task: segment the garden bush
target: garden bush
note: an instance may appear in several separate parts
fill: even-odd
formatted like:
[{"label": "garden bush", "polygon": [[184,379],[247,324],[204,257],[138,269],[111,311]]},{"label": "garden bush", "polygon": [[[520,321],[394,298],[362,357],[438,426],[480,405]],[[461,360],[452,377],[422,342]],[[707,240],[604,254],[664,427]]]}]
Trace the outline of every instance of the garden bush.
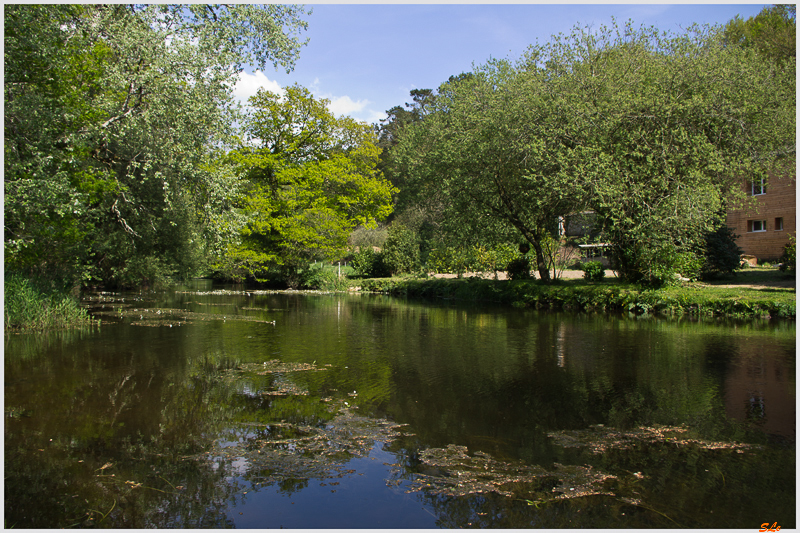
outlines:
[{"label": "garden bush", "polygon": [[326,268],[322,266],[316,267],[312,266],[301,273],[301,285],[303,288],[327,291],[346,290],[349,285],[345,277],[340,277],[334,268]]},{"label": "garden bush", "polygon": [[790,242],[784,248],[784,253],[781,259],[780,271],[787,271],[796,272],[796,240],[794,236],[789,236]]},{"label": "garden bush", "polygon": [[590,281],[602,281],[605,275],[605,271],[603,266],[601,262],[595,261],[589,261],[591,262],[582,263],[581,268],[584,272],[584,278]]},{"label": "garden bush", "polygon": [[371,247],[363,247],[354,254],[351,264],[357,275],[370,278],[386,277],[391,275],[383,259],[383,253],[374,251]]},{"label": "garden bush", "polygon": [[526,256],[521,256],[512,260],[508,263],[507,270],[508,277],[512,280],[532,279],[530,261]]},{"label": "garden bush", "polygon": [[708,233],[705,238],[705,246],[704,261],[700,271],[700,279],[706,280],[711,279],[721,274],[731,274],[740,267],[740,257],[742,253],[741,249],[736,243],[737,235],[726,225],[722,225],[715,230]]}]

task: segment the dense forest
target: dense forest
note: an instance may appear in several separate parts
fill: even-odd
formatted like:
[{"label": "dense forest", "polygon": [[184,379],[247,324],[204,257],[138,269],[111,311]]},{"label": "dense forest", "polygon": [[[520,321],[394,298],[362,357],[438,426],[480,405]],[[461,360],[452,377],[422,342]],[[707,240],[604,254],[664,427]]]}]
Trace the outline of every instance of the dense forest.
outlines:
[{"label": "dense forest", "polygon": [[471,261],[486,270],[535,271],[547,282],[559,255],[558,219],[580,213],[594,213],[590,238],[608,243],[616,270],[628,281],[658,286],[676,273],[693,274],[728,268],[716,259],[736,246],[723,224],[726,206],[747,201],[740,183],[795,169],[795,6],[774,6],[747,20],[736,18],[723,27],[693,27],[677,35],[628,23],[591,30],[583,27],[532,47],[518,60],[494,60],[449,78],[439,88],[411,91],[412,102],[387,110],[388,118],[375,126],[336,116],[306,88],[292,85],[283,96],[261,89],[244,108],[235,102],[232,89],[245,65],[291,69],[302,50],[307,11],[302,7],[282,5],[6,5],[5,74],[4,248],[7,308],[10,286],[36,285],[45,291],[70,292],[89,285],[110,288],[152,286],[197,276],[302,286],[309,263],[341,259],[357,251],[354,264],[364,276],[423,270],[462,270]]}]

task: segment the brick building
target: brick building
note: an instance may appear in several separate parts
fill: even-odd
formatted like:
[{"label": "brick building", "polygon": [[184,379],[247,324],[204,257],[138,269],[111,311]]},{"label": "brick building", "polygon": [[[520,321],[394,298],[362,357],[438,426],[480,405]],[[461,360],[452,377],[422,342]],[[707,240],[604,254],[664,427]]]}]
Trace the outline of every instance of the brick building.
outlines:
[{"label": "brick building", "polygon": [[727,215],[727,224],[738,236],[737,243],[745,255],[752,255],[761,260],[776,260],[781,257],[785,245],[789,243],[789,236],[796,236],[796,174],[785,176],[772,176],[767,183],[749,183],[745,185],[748,194],[755,199],[756,206],[737,209],[729,209]]}]

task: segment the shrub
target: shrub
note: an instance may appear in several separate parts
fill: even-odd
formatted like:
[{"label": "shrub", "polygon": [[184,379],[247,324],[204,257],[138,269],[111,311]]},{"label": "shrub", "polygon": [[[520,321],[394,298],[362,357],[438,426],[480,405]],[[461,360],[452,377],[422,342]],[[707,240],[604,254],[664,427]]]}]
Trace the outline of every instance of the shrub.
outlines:
[{"label": "shrub", "polygon": [[796,238],[792,236],[789,236],[790,242],[784,248],[784,253],[781,259],[780,271],[787,271],[795,272],[796,268]]},{"label": "shrub", "polygon": [[532,279],[530,262],[527,256],[521,256],[512,260],[508,263],[507,270],[508,277],[513,280]]},{"label": "shrub", "polygon": [[305,270],[301,276],[301,286],[310,289],[330,291],[342,290],[346,290],[349,285],[345,277],[339,277],[335,269],[321,267],[311,267]]},{"label": "shrub", "polygon": [[402,224],[395,224],[389,230],[387,238],[384,245],[383,254],[383,261],[392,274],[397,274],[411,272],[420,268],[420,256],[419,245],[416,233]]},{"label": "shrub", "polygon": [[708,233],[705,237],[705,242],[704,263],[700,270],[700,278],[705,280],[713,278],[720,274],[730,274],[740,267],[740,259],[742,251],[736,243],[737,235],[726,225],[722,225],[715,230]]},{"label": "shrub", "polygon": [[701,275],[702,270],[706,262],[703,256],[697,254],[690,251],[686,251],[684,252],[679,252],[675,254],[675,267],[676,273],[692,280],[697,280]]},{"label": "shrub", "polygon": [[630,239],[623,242],[613,243],[611,249],[612,267],[623,280],[649,288],[658,288],[675,284],[677,280],[675,275],[685,263],[685,258],[681,258],[681,253],[676,247],[675,243],[662,240],[653,239],[646,242],[637,242]]},{"label": "shrub", "polygon": [[581,264],[581,268],[584,272],[584,278],[590,281],[602,281],[605,275],[605,270],[601,262],[595,261],[592,261]]},{"label": "shrub", "polygon": [[376,252],[371,248],[363,248],[354,254],[351,264],[357,275],[370,278],[379,277],[386,277],[390,276],[390,272],[384,262],[382,253]]}]

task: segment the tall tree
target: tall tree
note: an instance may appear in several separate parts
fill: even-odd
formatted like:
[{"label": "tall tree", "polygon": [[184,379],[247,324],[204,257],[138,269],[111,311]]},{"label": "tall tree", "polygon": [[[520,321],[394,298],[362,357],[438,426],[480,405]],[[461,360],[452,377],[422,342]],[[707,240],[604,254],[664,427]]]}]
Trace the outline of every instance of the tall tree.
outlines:
[{"label": "tall tree", "polygon": [[724,38],[726,43],[753,48],[766,57],[782,63],[790,58],[796,58],[796,4],[779,4],[764,8],[760,13],[745,20],[738,15],[724,26]]},{"label": "tall tree", "polygon": [[391,213],[391,195],[394,190],[377,169],[379,150],[373,128],[348,117],[336,118],[327,108],[328,100],[313,98],[309,90],[295,85],[286,89],[282,96],[262,89],[249,100],[253,110],[246,120],[245,130],[249,135],[248,143],[229,153],[229,160],[245,178],[248,188],[240,204],[247,223],[241,233],[241,240],[231,243],[219,266],[222,270],[233,276],[246,275],[261,279],[270,268],[280,268],[287,282],[294,283],[299,269],[316,259],[330,259],[344,252],[349,234],[358,225],[371,226]]},{"label": "tall tree", "polygon": [[537,84],[541,81],[514,69],[508,62],[496,61],[476,70],[472,76],[458,80],[452,79],[440,89],[434,112],[409,135],[405,146],[397,152],[396,162],[416,178],[423,197],[433,197],[436,189],[443,193],[443,228],[459,242],[526,239],[534,249],[537,269],[544,281],[550,278],[543,242],[554,229],[556,218],[579,208],[585,200],[579,193],[580,187],[574,180],[580,176],[559,163],[566,148],[559,109],[553,106],[553,99]]},{"label": "tall tree", "polygon": [[694,28],[681,35],[664,34],[653,28],[617,27],[591,31],[579,28],[534,47],[515,65],[496,61],[476,70],[474,77],[440,87],[433,113],[405,133],[396,151],[398,171],[406,172],[426,188],[445,195],[451,232],[522,236],[534,249],[541,278],[549,279],[541,247],[556,217],[588,205],[596,212],[611,243],[618,270],[625,279],[657,284],[669,278],[721,216],[722,198],[737,194],[736,182],[743,176],[761,176],[776,159],[794,153],[794,79],[778,74],[775,65],[761,60],[754,52],[724,45],[719,29]]},{"label": "tall tree", "polygon": [[231,92],[244,63],[263,69],[270,63],[291,68],[303,43],[299,38],[304,10],[292,6],[140,5],[15,5],[5,10],[5,255],[7,268],[42,271],[61,270],[61,275],[129,285],[156,276],[191,273],[202,245],[205,203],[216,178],[204,163],[209,148],[225,143],[237,118]]}]

